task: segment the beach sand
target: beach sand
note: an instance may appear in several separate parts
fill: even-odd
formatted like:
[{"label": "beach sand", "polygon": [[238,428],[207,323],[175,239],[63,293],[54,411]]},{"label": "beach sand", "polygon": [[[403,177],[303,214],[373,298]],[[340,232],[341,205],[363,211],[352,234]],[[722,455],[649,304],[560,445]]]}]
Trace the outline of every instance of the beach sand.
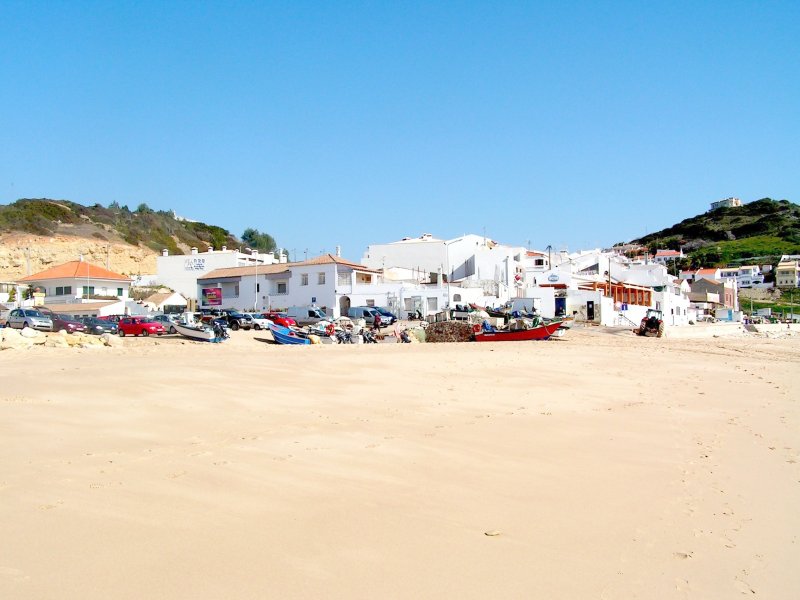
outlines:
[{"label": "beach sand", "polygon": [[0,359],[0,599],[513,598],[763,598],[800,598],[800,423],[798,374],[800,338],[657,339],[576,327],[562,340],[532,343],[282,347],[262,343],[258,332],[236,332],[224,346],[126,337],[124,348],[5,350]]}]

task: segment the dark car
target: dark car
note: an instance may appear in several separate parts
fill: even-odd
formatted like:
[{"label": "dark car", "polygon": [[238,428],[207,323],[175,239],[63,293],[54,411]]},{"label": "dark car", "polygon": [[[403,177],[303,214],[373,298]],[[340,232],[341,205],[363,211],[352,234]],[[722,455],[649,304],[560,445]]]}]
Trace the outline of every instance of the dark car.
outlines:
[{"label": "dark car", "polygon": [[81,321],[74,319],[70,316],[56,313],[54,313],[52,319],[53,327],[53,331],[57,331],[64,330],[68,333],[82,332],[86,332],[86,327]]},{"label": "dark car", "polygon": [[287,313],[273,312],[265,312],[262,316],[276,324],[284,327],[297,326],[297,322],[292,318],[288,317]]},{"label": "dark car", "polygon": [[95,317],[85,317],[79,320],[85,325],[87,333],[90,333],[99,335],[104,333],[117,334],[118,328],[116,323],[105,320]]},{"label": "dark car", "polygon": [[226,321],[227,324],[230,329],[235,331],[241,329],[250,330],[253,326],[252,319],[248,319],[245,315],[236,311],[224,311],[220,318]]}]

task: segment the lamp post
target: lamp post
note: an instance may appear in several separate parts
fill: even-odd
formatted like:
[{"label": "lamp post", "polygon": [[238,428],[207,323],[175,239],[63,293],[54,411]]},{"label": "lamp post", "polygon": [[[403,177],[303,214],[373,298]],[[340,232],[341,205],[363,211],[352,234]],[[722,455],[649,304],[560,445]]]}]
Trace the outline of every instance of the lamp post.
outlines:
[{"label": "lamp post", "polygon": [[258,249],[253,249],[251,256],[255,256],[255,272],[254,295],[254,312],[258,312],[258,296],[259,292],[258,275]]}]

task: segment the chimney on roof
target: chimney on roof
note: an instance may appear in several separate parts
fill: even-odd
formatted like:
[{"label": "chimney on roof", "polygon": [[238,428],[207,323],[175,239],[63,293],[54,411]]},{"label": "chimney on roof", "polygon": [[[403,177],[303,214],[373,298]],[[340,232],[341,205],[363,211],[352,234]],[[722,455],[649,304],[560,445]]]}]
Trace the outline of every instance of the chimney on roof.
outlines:
[{"label": "chimney on roof", "polygon": [[335,256],[337,257],[341,257],[341,248],[338,244],[335,248]]},{"label": "chimney on roof", "polygon": [[190,252],[191,252],[192,255],[196,255],[198,252],[198,251],[197,247],[192,247]]},{"label": "chimney on roof", "polygon": [[227,248],[224,244],[221,248],[222,253],[223,252],[227,251]]},{"label": "chimney on roof", "polygon": [[168,249],[164,248],[166,249],[162,249],[162,256],[168,256]]},{"label": "chimney on roof", "polygon": [[214,249],[214,247],[213,246],[209,246],[207,250],[208,253],[213,253]]}]

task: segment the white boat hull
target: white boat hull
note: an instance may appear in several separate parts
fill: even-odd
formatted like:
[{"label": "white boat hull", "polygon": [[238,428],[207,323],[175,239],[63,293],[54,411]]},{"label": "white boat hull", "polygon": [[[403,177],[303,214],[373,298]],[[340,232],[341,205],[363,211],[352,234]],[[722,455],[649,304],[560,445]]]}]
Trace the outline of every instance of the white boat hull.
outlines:
[{"label": "white boat hull", "polygon": [[214,331],[209,328],[203,327],[195,327],[179,323],[175,323],[174,325],[178,333],[188,338],[199,341],[206,341],[210,342],[215,340],[216,338]]}]

